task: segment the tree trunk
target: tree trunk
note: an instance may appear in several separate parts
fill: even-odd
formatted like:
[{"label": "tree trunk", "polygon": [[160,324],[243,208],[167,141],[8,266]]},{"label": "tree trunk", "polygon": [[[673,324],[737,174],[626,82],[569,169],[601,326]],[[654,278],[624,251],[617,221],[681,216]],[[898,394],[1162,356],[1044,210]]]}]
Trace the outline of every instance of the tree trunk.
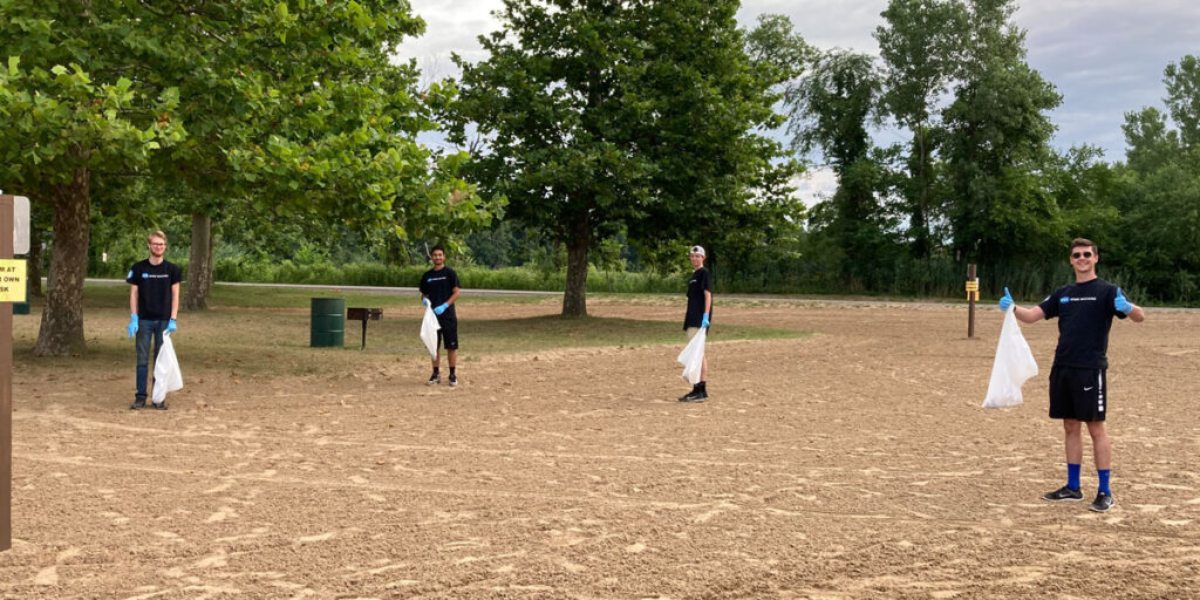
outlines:
[{"label": "tree trunk", "polygon": [[580,215],[572,226],[571,238],[567,245],[567,270],[566,289],[564,294],[562,316],[567,317],[587,317],[586,300],[586,284],[588,273],[588,253],[590,238],[590,223],[586,210]]},{"label": "tree trunk", "polygon": [[30,298],[37,297],[42,297],[44,293],[41,285],[43,252],[42,249],[42,235],[40,231],[31,229],[30,251],[27,256],[28,260],[28,295]]},{"label": "tree trunk", "polygon": [[85,347],[83,320],[83,287],[87,266],[90,225],[89,219],[90,197],[90,169],[80,166],[69,183],[54,186],[52,190],[53,214],[53,236],[48,287],[38,338],[33,351],[37,356],[67,356],[84,353]]},{"label": "tree trunk", "polygon": [[212,234],[212,220],[210,216],[199,213],[194,213],[192,221],[191,246],[188,270],[187,287],[183,305],[186,310],[204,310],[208,308],[207,302],[213,279],[214,236]]},{"label": "tree trunk", "polygon": [[918,258],[928,258],[932,253],[932,241],[929,229],[929,197],[933,183],[930,174],[931,148],[928,147],[925,126],[918,125],[914,134],[914,145],[917,155],[917,167],[915,175],[920,189],[915,200],[910,217],[910,224],[913,240],[913,255]]}]

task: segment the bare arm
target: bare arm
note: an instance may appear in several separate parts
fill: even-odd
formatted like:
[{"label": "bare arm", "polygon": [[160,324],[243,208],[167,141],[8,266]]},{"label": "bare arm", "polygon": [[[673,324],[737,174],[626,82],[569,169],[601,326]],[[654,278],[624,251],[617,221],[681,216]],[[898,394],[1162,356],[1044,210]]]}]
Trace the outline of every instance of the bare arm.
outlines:
[{"label": "bare arm", "polygon": [[173,320],[177,318],[179,302],[179,292],[180,284],[176,283],[172,285],[172,296],[171,319]]},{"label": "bare arm", "polygon": [[1037,322],[1045,319],[1045,314],[1039,305],[1032,308],[1024,308],[1014,305],[1014,313],[1018,320],[1027,324]]},{"label": "bare arm", "polygon": [[130,313],[136,315],[138,312],[138,289],[136,285],[131,285],[130,304]]},{"label": "bare arm", "polygon": [[1143,309],[1139,306],[1133,304],[1133,310],[1128,313],[1128,317],[1135,323],[1139,323],[1143,322],[1145,318]]},{"label": "bare arm", "polygon": [[449,299],[445,302],[448,306],[453,304],[458,298],[460,294],[460,288],[455,287],[452,294]]},{"label": "bare arm", "polygon": [[705,307],[704,314],[710,314],[712,305],[712,292],[705,289]]}]

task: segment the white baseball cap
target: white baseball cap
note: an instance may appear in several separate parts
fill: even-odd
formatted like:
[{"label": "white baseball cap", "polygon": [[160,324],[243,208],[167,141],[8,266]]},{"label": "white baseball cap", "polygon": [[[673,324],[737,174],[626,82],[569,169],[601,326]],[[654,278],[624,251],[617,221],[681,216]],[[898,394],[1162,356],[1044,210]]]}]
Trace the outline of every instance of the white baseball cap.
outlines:
[{"label": "white baseball cap", "polygon": [[701,256],[706,256],[705,249],[701,246],[698,245],[691,247],[689,254],[697,254]]}]

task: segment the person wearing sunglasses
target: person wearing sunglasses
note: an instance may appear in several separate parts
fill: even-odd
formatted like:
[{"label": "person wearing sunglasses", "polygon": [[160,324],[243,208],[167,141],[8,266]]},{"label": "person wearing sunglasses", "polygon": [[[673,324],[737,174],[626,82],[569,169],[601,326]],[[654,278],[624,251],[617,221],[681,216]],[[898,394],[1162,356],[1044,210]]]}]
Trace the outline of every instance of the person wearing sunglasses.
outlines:
[{"label": "person wearing sunglasses", "polygon": [[[148,258],[137,263],[129,270],[126,281],[130,286],[130,300],[131,318],[126,330],[129,337],[136,337],[136,350],[137,356],[135,400],[129,409],[140,410],[146,405],[151,345],[153,341],[153,357],[157,361],[164,335],[169,335],[177,329],[176,319],[178,311],[181,270],[179,266],[166,260],[167,237],[161,230],[147,236],[147,246],[150,254]],[[151,404],[154,409],[166,410],[168,405],[164,402]]]},{"label": "person wearing sunglasses", "polygon": [[1015,316],[1025,324],[1058,317],[1059,339],[1049,380],[1050,418],[1063,421],[1068,472],[1067,485],[1043,495],[1044,500],[1055,502],[1082,500],[1080,475],[1083,452],[1081,431],[1085,422],[1091,438],[1099,482],[1097,495],[1089,509],[1106,513],[1115,503],[1110,487],[1111,461],[1111,443],[1105,428],[1106,409],[1109,401],[1106,376],[1108,339],[1113,317],[1141,323],[1144,319],[1143,309],[1131,303],[1120,288],[1098,277],[1095,266],[1099,259],[1097,246],[1089,239],[1077,238],[1071,244],[1070,263],[1074,271],[1076,283],[1058,289],[1034,308],[1016,307],[1007,288],[999,306],[1004,311],[1013,306]]}]

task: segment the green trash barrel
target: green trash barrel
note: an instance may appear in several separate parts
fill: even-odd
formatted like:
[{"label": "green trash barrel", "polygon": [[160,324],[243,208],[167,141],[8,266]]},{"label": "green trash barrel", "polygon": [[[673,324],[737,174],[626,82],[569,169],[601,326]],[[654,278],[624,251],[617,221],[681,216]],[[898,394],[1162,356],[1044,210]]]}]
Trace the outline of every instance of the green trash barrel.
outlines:
[{"label": "green trash barrel", "polygon": [[311,298],[311,347],[344,347],[345,308],[345,300],[341,298]]}]

